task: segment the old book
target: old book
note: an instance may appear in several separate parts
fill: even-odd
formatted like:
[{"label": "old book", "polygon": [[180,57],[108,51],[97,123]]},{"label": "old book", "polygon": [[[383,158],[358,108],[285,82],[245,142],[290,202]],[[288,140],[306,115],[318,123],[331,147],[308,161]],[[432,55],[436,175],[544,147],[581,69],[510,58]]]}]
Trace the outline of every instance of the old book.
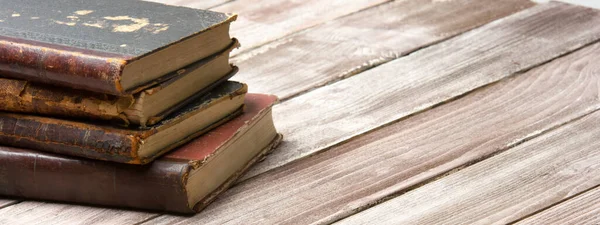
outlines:
[{"label": "old book", "polygon": [[246,101],[246,111],[240,116],[181,147],[149,164],[141,166],[113,163],[65,156],[24,149],[0,147],[0,195],[13,197],[123,207],[185,213],[193,213],[202,209],[237,179],[246,169],[276,146],[281,139],[274,128],[271,112],[271,106],[277,98],[268,95],[248,94]]},{"label": "old book", "polygon": [[4,76],[114,95],[128,95],[140,90],[152,81],[226,48],[230,43],[229,28],[230,22],[236,19],[235,15],[134,0],[113,1],[109,0],[82,1],[62,0],[44,1],[30,0],[4,0],[0,11],[0,73]]},{"label": "old book", "polygon": [[176,147],[238,115],[241,111],[247,89],[245,84],[228,81],[211,91],[201,98],[169,116],[169,117],[155,125],[147,128],[121,128],[100,123],[91,123],[4,112],[0,112],[0,145],[19,147],[102,160],[133,164],[145,164],[159,156]]},{"label": "old book", "polygon": [[237,68],[229,64],[229,52],[240,44],[234,38],[229,46],[218,53],[203,59],[168,75],[160,79],[154,80],[155,84],[136,94],[125,96],[117,96],[54,86],[8,78],[0,78],[0,101],[4,104],[0,104],[0,111],[14,112],[59,117],[107,120],[117,121],[122,124],[132,124],[144,126],[154,125],[166,116],[182,107],[228,79],[237,72]]}]

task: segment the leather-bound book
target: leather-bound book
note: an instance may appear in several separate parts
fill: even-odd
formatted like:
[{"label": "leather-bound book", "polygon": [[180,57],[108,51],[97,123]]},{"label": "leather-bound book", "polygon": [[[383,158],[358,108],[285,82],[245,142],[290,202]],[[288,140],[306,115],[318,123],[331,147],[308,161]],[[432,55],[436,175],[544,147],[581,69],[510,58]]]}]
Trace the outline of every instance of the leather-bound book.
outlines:
[{"label": "leather-bound book", "polygon": [[167,75],[224,49],[230,44],[229,25],[237,16],[221,13],[135,0],[123,0],[119,1],[107,0],[82,1],[64,0],[41,1],[35,0],[4,0],[0,9],[0,72],[2,76],[114,95],[126,96],[142,90],[155,80]]},{"label": "leather-bound book", "polygon": [[0,112],[0,145],[19,147],[101,160],[132,164],[144,164],[202,134],[240,114],[243,108],[244,97],[247,91],[247,85],[240,83],[228,81],[212,90],[202,97],[193,102],[154,125],[146,128],[124,128],[104,123],[95,123],[88,121],[77,121],[5,112]]},{"label": "leather-bound book", "polygon": [[163,211],[179,213],[193,213],[199,211],[212,201],[217,195],[229,186],[248,168],[276,146],[282,137],[276,132],[271,115],[271,106],[277,98],[268,95],[248,94],[246,101],[246,111],[240,116],[193,140],[187,144],[147,165],[131,165],[77,158],[30,150],[7,147],[0,147],[0,195],[21,198],[57,201]]},{"label": "leather-bound book", "polygon": [[239,69],[229,63],[229,52],[240,44],[234,38],[229,46],[220,52],[187,66],[159,79],[153,81],[156,83],[135,94],[124,96],[118,96],[47,85],[23,80],[0,77],[0,106],[0,111],[4,111],[67,118],[71,119],[75,118],[116,121],[120,124],[144,127],[154,125],[170,114],[205,94],[234,75]]}]

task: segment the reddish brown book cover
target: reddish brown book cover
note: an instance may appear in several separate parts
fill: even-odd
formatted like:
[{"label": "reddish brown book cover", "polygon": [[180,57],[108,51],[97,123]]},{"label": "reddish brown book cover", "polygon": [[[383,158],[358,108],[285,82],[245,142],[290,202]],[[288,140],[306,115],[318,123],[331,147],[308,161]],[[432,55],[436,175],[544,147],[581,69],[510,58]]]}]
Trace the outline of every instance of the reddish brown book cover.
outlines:
[{"label": "reddish brown book cover", "polygon": [[[248,168],[276,146],[281,139],[281,135],[277,134],[274,128],[271,116],[271,107],[277,99],[273,96],[254,94],[249,94],[245,103],[247,108],[244,114],[195,139],[189,143],[147,165],[142,166],[121,164],[64,156],[25,149],[0,147],[0,195],[21,198],[121,207],[182,213],[193,213],[202,209],[214,199],[217,194],[225,190]],[[224,149],[245,138],[254,138],[252,134],[260,131],[255,128],[261,122],[274,132],[260,132],[260,139],[266,139],[264,146],[256,146],[257,150],[253,150],[248,147],[227,149],[234,155],[241,155],[252,150],[256,152],[249,159],[235,166],[235,171],[222,179],[223,181],[208,194],[200,197],[198,201],[189,202],[189,196],[195,191],[188,188],[191,173],[209,164],[213,158],[226,154]],[[212,177],[199,177],[201,182]]]}]

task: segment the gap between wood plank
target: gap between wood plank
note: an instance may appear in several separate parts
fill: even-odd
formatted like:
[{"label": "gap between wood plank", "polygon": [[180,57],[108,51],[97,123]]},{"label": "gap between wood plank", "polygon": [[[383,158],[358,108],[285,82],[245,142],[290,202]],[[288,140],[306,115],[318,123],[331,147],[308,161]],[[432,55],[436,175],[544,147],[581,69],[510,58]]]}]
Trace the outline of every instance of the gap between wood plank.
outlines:
[{"label": "gap between wood plank", "polygon": [[[105,208],[87,205],[75,205],[63,203],[52,202],[24,201],[20,203],[0,210],[0,224],[131,224],[146,220],[150,217],[159,215],[140,211],[126,210],[115,208]],[[49,208],[56,211],[48,210]]]},{"label": "gap between wood plank", "polygon": [[[597,84],[599,67],[594,63],[600,56],[600,44],[590,49],[584,49],[523,74],[514,77],[447,104],[412,117],[369,136],[349,143],[271,172],[243,183],[227,192],[204,212],[193,218],[180,218],[169,216],[156,219],[152,223],[165,224],[178,222],[187,223],[217,223],[248,221],[267,223],[312,223],[327,213],[318,223],[328,223],[356,209],[377,203],[381,198],[403,191],[407,187],[418,185],[424,180],[456,169],[472,161],[478,161],[498,151],[521,144],[544,131],[565,124],[590,112],[600,109]],[[482,133],[477,132],[487,128],[492,130]]]},{"label": "gap between wood plank", "polygon": [[162,216],[166,215],[168,214],[157,214],[155,215],[150,217],[144,220],[140,221],[134,224],[136,225],[140,225],[148,222]]},{"label": "gap between wood plank", "polygon": [[[406,193],[433,182],[460,171],[470,166],[474,165],[497,155],[503,153],[528,141],[534,139],[571,123],[582,119],[583,118],[600,110],[599,108],[590,112],[557,125],[549,128],[529,137],[514,143],[490,155],[480,158],[466,164],[453,168],[447,172],[423,181],[423,182],[411,186],[400,192],[388,196],[372,204],[366,205],[362,208],[355,211],[353,213],[337,219],[326,222],[329,223],[334,223],[361,212],[371,207],[378,205],[402,195]],[[474,90],[459,96],[448,101],[434,106],[429,109],[421,111],[391,123],[386,124],[379,128],[370,131],[357,137],[359,137],[374,132],[382,128],[418,115],[419,114],[435,108],[440,107],[447,103],[458,100],[472,93],[512,78],[512,77],[524,74],[536,68],[550,63],[587,47],[600,43],[600,39],[599,41],[593,42],[571,52],[567,53],[549,61],[545,62],[521,72],[516,73],[513,75],[483,86]],[[565,199],[547,207],[548,208],[567,200],[569,199]],[[543,211],[544,209],[539,210]]]},{"label": "gap between wood plank", "polygon": [[[565,54],[561,54],[556,57],[561,56]],[[566,51],[569,52],[571,51]],[[578,49],[577,47],[576,49]],[[566,52],[565,53],[566,55]],[[543,61],[542,60],[542,62],[543,62]],[[534,65],[535,65],[535,64],[534,63]]]},{"label": "gap between wood plank", "polygon": [[[482,24],[489,20],[509,14],[516,9],[511,9],[507,6],[508,7],[502,7],[494,8],[494,16],[491,18],[485,18],[482,20],[478,20],[478,24],[469,24],[465,27],[460,27],[452,31],[456,33],[450,33],[450,35],[454,36],[465,31],[460,29],[469,30]],[[378,5],[360,10],[357,12],[349,14],[350,15],[343,16],[335,20],[342,20],[356,14],[360,14],[373,9],[386,5],[390,5],[390,2],[385,2]],[[443,38],[434,42],[435,43],[439,42],[448,38],[441,35],[439,35]],[[524,3],[522,5],[518,4],[513,7],[517,8],[523,5],[527,5]],[[182,1],[176,3],[179,5],[182,5]],[[441,9],[448,9],[441,6],[438,7]],[[421,1],[410,1],[413,2],[418,3]],[[519,2],[518,0],[513,2]],[[455,4],[461,4],[460,2]],[[458,15],[457,18],[461,18]],[[447,30],[446,28],[441,30]],[[472,16],[476,19],[477,17]],[[430,43],[426,46],[431,45]],[[527,1],[522,1],[523,3]],[[406,2],[408,1],[403,1]],[[435,34],[438,35],[440,34]]]},{"label": "gap between wood plank", "polygon": [[[270,40],[258,45],[255,45],[251,47],[239,50],[232,52],[231,57],[234,61],[238,55],[245,54],[252,51],[256,50],[256,49],[274,42],[280,41],[286,39],[286,38],[295,34],[300,33],[320,25],[327,22],[336,20],[367,10],[387,4],[398,0],[386,0],[371,6],[363,8],[353,12],[339,16],[323,22],[314,24],[301,29],[296,30],[293,32]],[[232,3],[236,1],[241,1],[239,0],[232,0],[232,1],[222,4],[216,7],[212,7],[211,9],[215,9],[222,6],[226,6],[228,3]],[[243,43],[240,44],[243,46]]]},{"label": "gap between wood plank", "polygon": [[[496,7],[498,8],[494,8],[495,12],[493,17],[500,17],[511,12],[511,10],[507,9],[510,7],[505,7],[507,10],[503,9],[504,7]],[[453,30],[455,31],[452,31],[456,33],[452,34],[449,35],[454,36],[459,33],[461,33],[465,30],[461,30],[461,29],[466,28],[466,30],[470,30],[474,27],[481,25],[482,24],[475,24],[473,25],[469,25],[460,29]],[[433,43],[437,43],[443,40],[447,39],[448,38],[442,35],[442,39],[436,41]],[[478,20],[479,23],[485,23],[489,18],[484,18],[484,20]],[[344,16],[344,18],[347,18],[351,16],[349,14],[348,16]],[[381,7],[381,5],[379,6],[375,6],[370,9],[377,7]],[[158,215],[155,216],[150,218],[148,219],[150,220]],[[518,8],[518,5],[514,6]],[[390,3],[386,4],[384,5],[390,5],[388,4]],[[413,1],[416,2],[418,1]],[[517,2],[519,1],[514,1]],[[460,3],[455,3],[458,4]],[[490,18],[493,19],[495,18]],[[432,44],[427,44],[430,45]]]},{"label": "gap between wood plank", "polygon": [[[594,126],[600,119],[600,113],[595,112],[517,147],[427,185],[341,221],[350,224],[370,222],[389,223],[431,223],[464,224],[482,223],[489,224],[493,222],[502,224],[521,217],[557,201],[586,190],[600,183],[600,176],[596,175],[600,164],[593,160],[600,158],[600,153],[593,147],[586,147],[588,142],[598,137],[598,128]],[[562,148],[577,148],[563,153]],[[540,168],[532,168],[530,172],[527,167],[543,166]],[[549,169],[548,173],[541,174]],[[594,142],[597,148],[598,142]],[[511,163],[516,164],[514,168]]]},{"label": "gap between wood plank", "polygon": [[600,184],[586,190],[576,194],[572,196],[570,196],[562,200],[543,208],[517,220],[513,221],[507,224],[519,224],[519,223],[532,218],[533,217],[545,211],[549,210],[567,202],[571,201],[580,197],[595,189],[600,188]]},{"label": "gap between wood plank", "polygon": [[[600,108],[563,122],[533,135],[525,138],[517,142],[512,143],[504,148],[497,151],[491,154],[451,169],[447,172],[433,177],[411,186],[400,192],[392,194],[365,206],[347,215],[325,222],[328,223],[334,223],[361,212],[371,207],[378,205],[428,184],[460,171],[470,166],[474,165],[497,155],[503,153],[528,141],[536,138],[571,123],[582,119],[583,118],[600,110]],[[468,95],[497,84],[513,78],[515,76],[523,75],[528,72],[534,69],[551,63],[585,48],[600,44],[600,39],[599,41],[593,42],[574,51],[561,56],[526,70],[492,83],[485,85],[470,92],[457,97],[447,102],[434,106],[427,110],[421,111],[392,123],[387,124],[381,127],[368,132],[360,136],[366,135],[388,126],[416,116],[429,110],[444,106],[444,104],[461,99]],[[566,199],[560,202],[568,200]]]},{"label": "gap between wood plank", "polygon": [[[280,101],[276,104],[280,104],[289,100],[326,86],[331,85],[344,80],[353,76],[377,67],[384,64],[400,58],[408,56],[413,53],[437,44],[462,34],[461,32],[443,39],[438,40],[434,42],[426,44],[411,50],[405,53],[401,53],[387,58],[383,58],[383,59],[372,64],[368,64],[367,66],[363,67],[356,68],[346,73],[341,76],[331,79],[324,83],[317,84],[308,89],[300,91],[291,95],[280,98]],[[464,32],[468,32],[472,30],[477,29],[479,26],[464,30]]]},{"label": "gap between wood plank", "polygon": [[[382,64],[443,41],[534,5],[531,1],[519,0],[495,1],[479,1],[459,0],[440,2],[432,2],[428,0],[413,0],[409,1],[397,1],[381,5],[356,13],[338,19],[286,37],[282,40],[269,43],[245,54],[238,55],[233,62],[241,68],[247,68],[233,78],[248,84],[251,92],[271,93],[280,97],[282,103],[323,86],[332,84]],[[277,85],[273,85],[273,81],[277,81]]]},{"label": "gap between wood plank", "polygon": [[[443,88],[430,90],[426,89],[424,93],[416,93],[411,96],[399,96],[392,105],[404,104],[405,98],[416,98],[393,116],[388,115],[380,116],[382,109],[377,108],[376,102],[366,102],[355,95],[363,96],[365,85],[387,86],[380,89],[389,88],[390,83],[399,82],[393,79],[409,79],[401,82],[412,82],[421,85],[432,85],[427,83],[410,79],[424,79],[419,77],[423,75],[440,79],[447,75],[459,76],[458,71],[428,71],[422,68],[402,68],[417,65],[419,60],[423,65],[428,59],[433,65],[448,63],[444,61],[431,61],[426,54],[431,54],[439,49],[438,55],[452,54],[446,51],[461,51],[450,45],[461,42],[467,36],[479,35],[485,27],[462,35],[450,40],[390,62],[329,86],[325,86],[310,93],[278,105],[274,109],[274,114],[279,130],[285,134],[289,134],[281,146],[264,161],[253,168],[243,179],[246,179],[296,160],[309,156],[317,152],[325,150],[383,125],[392,123],[417,112],[421,112],[449,101],[458,96],[463,96],[477,88],[510,76],[515,73],[522,72],[578,49],[597,41],[600,34],[595,31],[581,31],[587,34],[580,38],[583,42],[578,44],[574,43],[575,37],[569,43],[558,43],[558,39],[554,41],[550,39],[543,41],[556,43],[545,43],[546,47],[542,47],[538,40],[530,40],[531,48],[544,48],[547,52],[551,48],[556,48],[558,52],[540,53],[539,57],[532,57],[530,52],[520,55],[516,53],[497,53],[505,55],[498,59],[483,59],[496,64],[488,65],[482,61],[477,61],[470,65],[457,65],[453,70],[464,70],[460,76],[467,80],[477,79],[490,80],[485,82],[477,80],[478,84],[456,90],[438,97],[437,92],[445,92]],[[371,110],[371,115],[380,118],[376,121],[372,121],[368,118],[360,118],[355,115],[350,115],[344,120],[355,120],[353,124],[357,128],[345,128],[343,123],[336,116],[354,105],[362,110]],[[498,67],[500,63],[509,63],[503,61],[513,61],[513,65],[504,65],[503,71],[493,71],[490,77],[472,78],[466,74],[475,72],[480,67]],[[559,3],[549,3],[535,7],[540,9],[556,7],[557,13],[562,13],[558,8],[583,10],[583,7],[577,7]],[[392,78],[391,70],[408,70],[395,72],[401,74],[407,72],[402,78]],[[312,123],[308,120],[315,120],[321,125],[318,132],[315,127],[305,125]],[[486,25],[488,27],[498,26],[499,21],[519,17],[511,16]],[[404,92],[417,92],[412,88],[407,86],[406,90],[398,90],[399,94],[409,94]],[[371,93],[371,98],[395,98],[392,96],[380,96]],[[316,102],[326,100],[330,101],[324,105],[316,106]],[[315,110],[312,115],[305,115],[305,111],[310,108]],[[334,127],[341,127],[349,131],[335,131]],[[597,11],[592,11],[595,19],[599,19]],[[441,98],[434,101],[424,100],[427,98]],[[389,80],[386,85],[377,80]],[[518,38],[511,34],[505,39]],[[322,133],[323,129],[332,130],[332,132]],[[349,86],[354,86],[354,91],[349,90]],[[512,57],[517,57],[513,60],[506,60]],[[447,83],[461,82],[456,80]],[[519,61],[524,55],[526,59]],[[393,107],[389,105],[382,108],[388,108]],[[321,119],[313,119],[316,115]],[[538,34],[522,34],[526,35],[540,35]],[[348,94],[342,98],[342,93]],[[504,26],[502,29],[511,29]],[[566,45],[559,48],[560,44]]]},{"label": "gap between wood plank", "polygon": [[[349,11],[349,13],[345,13],[340,15],[336,17],[331,18],[331,20],[335,20],[341,17],[344,17],[352,14],[356,12],[362,11],[382,5],[391,2],[391,0],[387,0],[364,8],[360,8],[356,11]],[[226,7],[227,5],[235,3],[238,0],[231,0],[226,2],[213,5],[208,8],[212,9],[216,9]],[[294,32],[296,32],[304,30],[309,29],[312,27],[317,26],[322,23],[329,22],[327,21],[320,21],[322,22],[318,22],[299,30],[295,30]],[[13,204],[5,206],[6,207],[10,207],[24,202],[25,201],[18,201]],[[156,0],[153,2],[157,2],[165,4],[167,2],[165,2],[161,0]],[[266,0],[261,2],[264,4],[270,1]],[[182,5],[181,1],[177,3],[177,5]],[[268,40],[266,43],[272,42],[274,40]],[[260,4],[255,2],[250,4]],[[288,34],[293,36],[293,33]],[[160,217],[161,214],[156,215]],[[283,37],[279,37],[277,39],[281,38]],[[274,2],[278,2],[276,1],[271,1]],[[0,208],[4,208],[5,207],[0,207]],[[171,4],[173,3],[168,3]],[[240,15],[243,16],[245,15]],[[251,15],[254,16],[256,15]]]},{"label": "gap between wood plank", "polygon": [[[565,126],[569,124],[580,120],[592,114],[600,111],[600,108],[557,125],[549,128],[517,142],[484,157],[475,160],[466,164],[453,168],[447,172],[423,181],[423,182],[408,187],[407,189],[397,193],[392,194],[373,203],[365,206],[345,216],[326,222],[329,223],[335,223],[344,220],[344,219],[360,213],[372,207],[379,205],[408,193],[426,185],[433,183],[446,177],[461,171],[464,169],[482,162],[500,154],[504,153],[529,141],[549,133]],[[529,215],[530,216],[572,198],[584,193],[585,191],[565,199],[543,208]],[[518,220],[509,223],[514,223],[520,221]],[[591,190],[597,186],[590,188]]]},{"label": "gap between wood plank", "polygon": [[0,202],[0,209],[11,206],[12,205],[18,204],[19,203],[23,201],[21,200],[14,200],[2,199]]},{"label": "gap between wood plank", "polygon": [[210,10],[214,8],[222,6],[226,4],[232,3],[233,2],[237,0],[228,0],[224,2],[216,5],[214,5],[208,8]]},{"label": "gap between wood plank", "polygon": [[144,0],[146,1],[159,3],[168,5],[181,6],[191,8],[195,8],[207,10],[213,8],[217,7],[224,4],[234,1],[235,0],[208,0],[210,1],[202,0],[198,1],[190,0],[179,0],[175,1],[165,0]]},{"label": "gap between wood plank", "polygon": [[269,1],[256,2],[252,0],[238,0],[211,9],[215,11],[226,12],[235,12],[240,15],[236,22],[232,23],[231,28],[231,32],[232,36],[238,37],[242,46],[231,54],[233,56],[246,51],[292,34],[355,12],[360,10],[391,1],[389,0],[354,0],[350,1],[334,0],[329,1],[309,0],[299,1],[289,0],[277,1],[273,0]]}]

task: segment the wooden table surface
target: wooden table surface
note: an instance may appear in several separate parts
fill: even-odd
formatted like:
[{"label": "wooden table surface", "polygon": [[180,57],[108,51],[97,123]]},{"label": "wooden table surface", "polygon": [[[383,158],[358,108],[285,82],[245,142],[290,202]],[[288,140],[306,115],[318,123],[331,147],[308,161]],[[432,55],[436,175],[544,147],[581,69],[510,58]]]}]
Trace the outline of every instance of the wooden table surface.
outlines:
[{"label": "wooden table surface", "polygon": [[170,4],[239,13],[239,18],[232,26],[232,33],[244,46],[235,52],[232,60],[242,71],[233,79],[248,83],[251,92],[273,93],[281,97],[281,102],[273,108],[276,126],[286,137],[280,147],[201,213],[191,217],[109,208],[13,199],[0,199],[0,224],[320,224],[484,224],[497,223],[542,224],[599,224],[600,218],[600,10],[558,2],[538,4],[525,0],[178,0]]}]

